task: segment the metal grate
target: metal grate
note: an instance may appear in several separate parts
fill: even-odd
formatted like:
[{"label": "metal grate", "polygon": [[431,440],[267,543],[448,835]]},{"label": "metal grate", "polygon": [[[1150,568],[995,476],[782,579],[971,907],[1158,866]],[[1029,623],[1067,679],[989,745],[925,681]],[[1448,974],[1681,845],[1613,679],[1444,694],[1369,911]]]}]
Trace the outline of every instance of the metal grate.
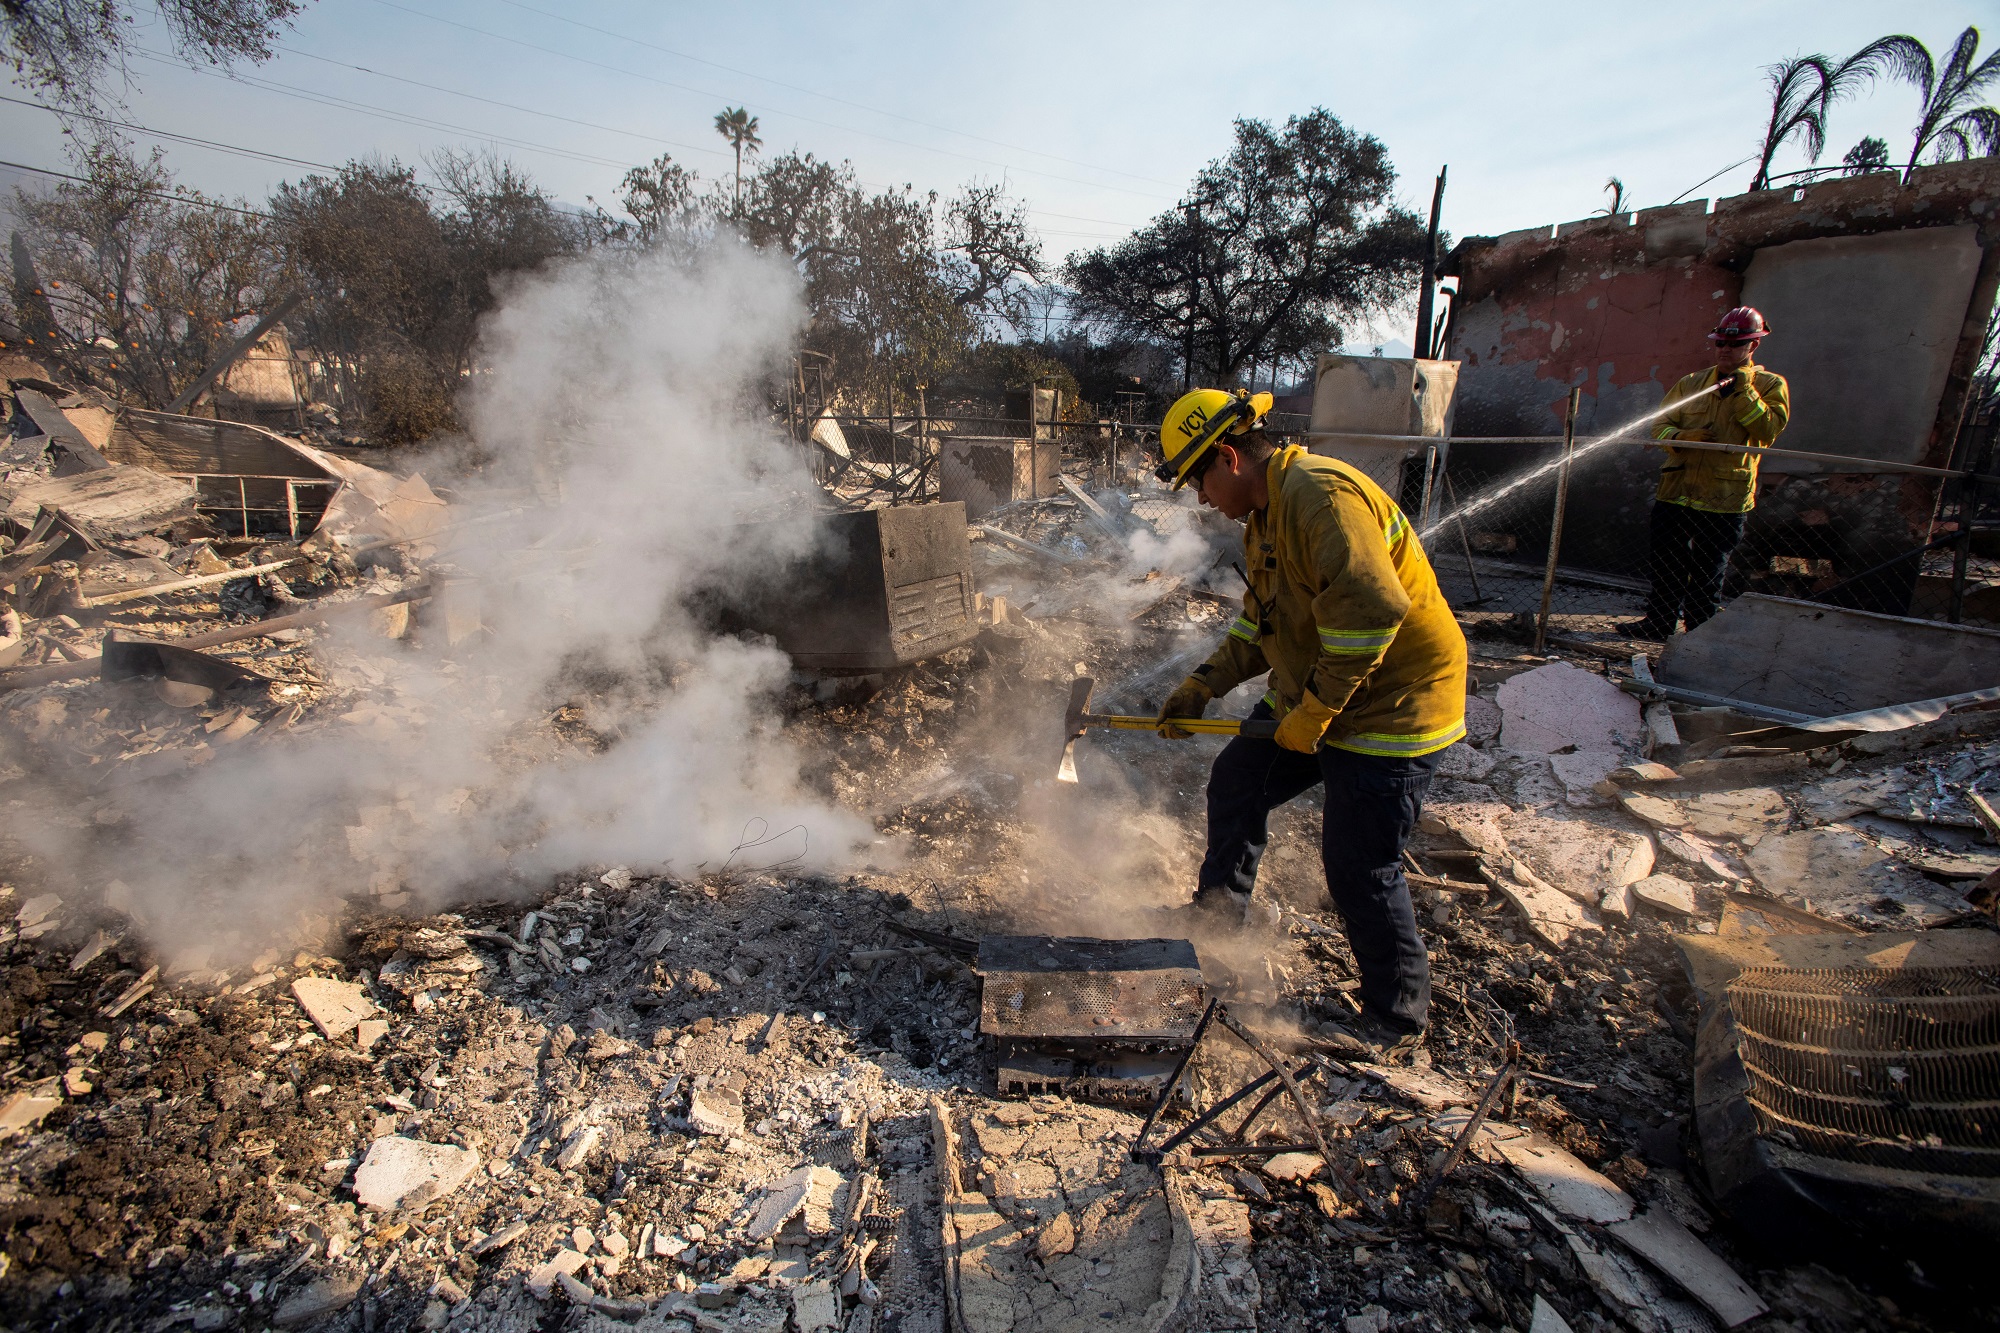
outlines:
[{"label": "metal grate", "polygon": [[1201,1009],[1198,981],[1175,974],[1139,973],[1051,973],[999,974],[985,976],[986,1026],[994,1035],[1031,1036],[1186,1038],[1191,1035]]},{"label": "metal grate", "polygon": [[1747,969],[1727,989],[1761,1133],[1817,1155],[1890,1167],[1973,1176],[2000,1176],[2000,970],[1975,968],[1827,969]]},{"label": "metal grate", "polygon": [[899,647],[921,644],[931,640],[960,634],[973,614],[968,588],[969,581],[964,574],[955,572],[944,576],[897,587],[892,590],[890,612],[892,632]]},{"label": "metal grate", "polygon": [[982,980],[981,1031],[986,1035],[1012,1039],[1053,1038],[1076,1040],[1183,1041],[1191,1036],[1204,1002],[1198,960],[1186,941],[1143,940],[1111,941],[1040,937],[990,936],[981,941],[977,970]]}]

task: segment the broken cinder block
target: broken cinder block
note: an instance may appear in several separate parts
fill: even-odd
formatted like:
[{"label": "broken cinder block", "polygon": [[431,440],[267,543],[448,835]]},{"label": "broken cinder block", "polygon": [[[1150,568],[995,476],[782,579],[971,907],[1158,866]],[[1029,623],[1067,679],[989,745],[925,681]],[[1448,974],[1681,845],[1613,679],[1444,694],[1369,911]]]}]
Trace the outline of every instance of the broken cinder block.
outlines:
[{"label": "broken cinder block", "polygon": [[718,1074],[697,1076],[691,1089],[688,1116],[689,1122],[699,1133],[723,1137],[740,1136],[745,1128],[743,1093],[747,1081],[741,1072],[731,1070]]},{"label": "broken cinder block", "polygon": [[393,1135],[375,1140],[355,1176],[354,1188],[358,1200],[366,1207],[384,1211],[419,1207],[457,1190],[480,1165],[480,1154],[454,1145],[430,1143]]},{"label": "broken cinder block", "polygon": [[308,1016],[327,1039],[332,1040],[353,1030],[365,1019],[377,1013],[376,1006],[364,995],[360,984],[318,977],[306,976],[297,978],[292,985],[293,994]]}]

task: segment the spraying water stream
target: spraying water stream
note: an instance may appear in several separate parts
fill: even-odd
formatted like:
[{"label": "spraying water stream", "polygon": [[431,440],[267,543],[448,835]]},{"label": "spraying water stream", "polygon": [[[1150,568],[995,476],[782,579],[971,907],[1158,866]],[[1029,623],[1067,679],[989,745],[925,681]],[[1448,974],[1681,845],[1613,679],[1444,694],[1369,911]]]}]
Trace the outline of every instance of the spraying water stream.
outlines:
[{"label": "spraying water stream", "polygon": [[[1511,494],[1560,468],[1564,462],[1561,454],[1555,458],[1509,481],[1489,493],[1462,504],[1456,509],[1420,531],[1419,538],[1426,539],[1449,524],[1462,521],[1486,509]],[[1628,432],[1716,391],[1716,386],[1712,385],[1691,395],[1660,406],[1620,425],[1609,432],[1576,445],[1570,457],[1573,464],[1600,449],[1625,438]]]}]

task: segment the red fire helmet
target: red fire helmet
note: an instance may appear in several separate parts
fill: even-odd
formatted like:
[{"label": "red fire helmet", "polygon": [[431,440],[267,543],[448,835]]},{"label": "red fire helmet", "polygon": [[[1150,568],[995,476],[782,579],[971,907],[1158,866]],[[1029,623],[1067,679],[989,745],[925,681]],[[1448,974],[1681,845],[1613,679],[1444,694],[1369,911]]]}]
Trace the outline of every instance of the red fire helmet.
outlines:
[{"label": "red fire helmet", "polygon": [[1723,316],[1716,327],[1707,337],[1712,341],[1758,339],[1768,335],[1771,331],[1760,311],[1752,307],[1745,306],[1732,309]]}]

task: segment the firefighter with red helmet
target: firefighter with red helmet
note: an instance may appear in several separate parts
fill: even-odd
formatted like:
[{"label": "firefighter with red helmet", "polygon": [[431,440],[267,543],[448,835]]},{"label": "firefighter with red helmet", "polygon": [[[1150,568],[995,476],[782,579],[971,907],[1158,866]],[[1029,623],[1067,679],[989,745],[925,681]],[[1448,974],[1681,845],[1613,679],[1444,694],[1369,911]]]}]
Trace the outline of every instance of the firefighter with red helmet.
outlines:
[{"label": "firefighter with red helmet", "polygon": [[[1786,379],[1754,363],[1756,347],[1771,330],[1758,309],[1740,306],[1726,313],[1708,336],[1714,347],[1715,365],[1680,378],[1667,392],[1664,402],[1673,406],[1655,425],[1653,438],[1665,444],[1667,455],[1651,516],[1649,571],[1652,585],[1644,617],[1622,627],[1635,638],[1665,640],[1684,623],[1691,630],[1714,615],[1730,555],[1742,539],[1755,498],[1759,450],[1772,444],[1789,420],[1789,397]],[[1746,446],[1742,452],[1676,447],[1674,441]]]}]

